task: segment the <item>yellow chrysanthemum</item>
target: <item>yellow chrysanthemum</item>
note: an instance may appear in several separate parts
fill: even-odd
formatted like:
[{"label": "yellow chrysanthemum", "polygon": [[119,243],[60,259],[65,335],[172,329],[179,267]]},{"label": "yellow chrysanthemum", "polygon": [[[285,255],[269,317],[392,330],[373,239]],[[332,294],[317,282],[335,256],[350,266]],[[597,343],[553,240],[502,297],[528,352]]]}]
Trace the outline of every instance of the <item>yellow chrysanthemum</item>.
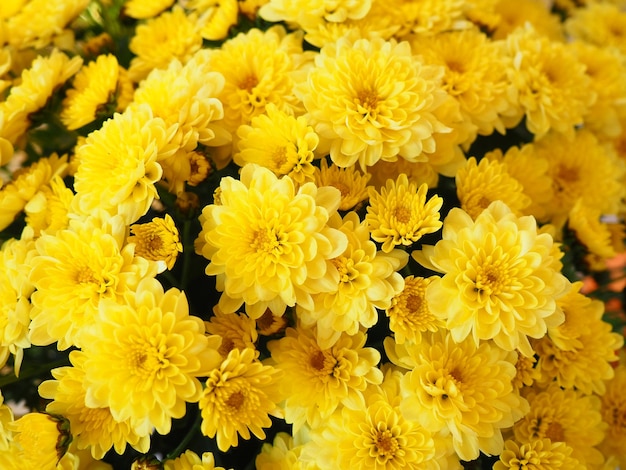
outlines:
[{"label": "yellow chrysanthemum", "polygon": [[505,134],[505,127],[500,115],[504,114],[513,115],[517,113],[515,91],[506,75],[506,69],[511,66],[508,59],[499,46],[476,28],[471,28],[466,30],[449,32],[427,37],[416,37],[411,43],[414,50],[422,55],[427,63],[443,67],[442,87],[459,102],[463,117],[476,125],[479,134],[490,135],[496,128],[500,133]]},{"label": "yellow chrysanthemum", "polygon": [[444,319],[455,341],[462,341],[471,334],[475,342],[492,339],[501,347],[509,351],[518,348],[525,355],[530,356],[534,353],[527,337],[539,338],[545,335],[548,327],[562,323],[564,317],[556,302],[569,289],[569,282],[554,266],[553,239],[549,234],[538,234],[535,219],[529,216],[517,218],[503,202],[495,201],[474,220],[460,208],[452,208],[444,222],[442,239],[434,246],[424,246],[422,251],[413,251],[413,256],[425,267],[444,274],[441,278],[434,279],[427,288],[426,297],[430,309],[436,317]]},{"label": "yellow chrysanthemum", "polygon": [[196,15],[191,13],[189,17],[179,5],[172,10],[168,11],[137,26],[135,34],[130,40],[129,49],[136,55],[131,61],[128,72],[130,79],[137,83],[144,78],[154,69],[165,69],[173,58],[185,63],[202,47],[202,41]]},{"label": "yellow chrysanthemum", "polygon": [[375,348],[365,347],[366,335],[360,332],[353,336],[342,334],[331,348],[322,348],[317,341],[315,329],[298,327],[287,329],[283,338],[268,342],[273,366],[285,372],[279,383],[281,392],[286,398],[283,406],[285,411],[285,420],[293,425],[296,431],[306,424],[315,427],[322,425],[341,405],[353,408],[364,405],[363,393],[368,383],[379,384],[383,377],[381,371],[376,367],[380,359],[380,354]]},{"label": "yellow chrysanthemum", "polygon": [[556,470],[558,469],[569,470],[585,470],[587,467],[583,465],[576,459],[571,456],[573,449],[564,442],[552,442],[550,439],[544,438],[542,439],[536,439],[524,444],[519,444],[513,440],[507,440],[504,445],[505,450],[502,453],[498,462],[493,466],[493,470],[525,470],[529,468],[536,468]]},{"label": "yellow chrysanthemum", "polygon": [[355,166],[344,168],[339,167],[333,163],[328,164],[325,158],[321,160],[320,168],[315,168],[314,181],[318,187],[327,186],[332,186],[338,189],[341,194],[341,201],[338,209],[341,211],[346,211],[359,208],[360,204],[368,198],[367,185],[372,175],[371,173],[364,174]]},{"label": "yellow chrysanthemum", "polygon": [[187,450],[179,456],[173,459],[166,460],[163,464],[163,470],[226,470],[222,467],[215,467],[215,458],[211,452],[204,452],[201,457],[191,450]]},{"label": "yellow chrysanthemum", "polygon": [[250,432],[261,440],[266,438],[263,428],[271,426],[270,415],[282,416],[277,404],[281,398],[277,389],[277,382],[281,374],[277,369],[259,362],[257,358],[258,354],[255,350],[247,348],[242,351],[234,348],[219,366],[208,373],[205,387],[199,402],[202,417],[201,430],[203,434],[211,438],[216,437],[219,450],[224,451],[238,444],[238,436],[250,440]]},{"label": "yellow chrysanthemum", "polygon": [[77,194],[79,208],[82,213],[88,214],[97,209],[104,209],[113,215],[118,214],[123,216],[125,223],[130,224],[134,222],[147,212],[152,202],[158,195],[155,185],[161,178],[162,168],[158,162],[159,154],[165,150],[176,126],[167,129],[162,119],[154,117],[151,109],[147,104],[127,109],[123,114],[115,114],[113,118],[106,121],[100,129],[89,134],[83,143],[76,147],[76,157],[78,165],[75,175],[74,188]]},{"label": "yellow chrysanthemum", "polygon": [[401,9],[402,29],[395,35],[403,37],[411,33],[415,33],[419,35],[434,35],[446,31],[466,28],[471,25],[465,18],[464,11],[468,2],[461,0],[420,0],[409,2],[400,2],[396,5]]},{"label": "yellow chrysanthemum", "polygon": [[444,200],[435,194],[427,200],[428,186],[422,183],[418,188],[417,184],[408,181],[407,175],[403,173],[398,176],[396,180],[388,180],[385,186],[378,191],[373,188],[368,188],[369,198],[369,205],[367,209],[366,221],[370,230],[372,239],[382,244],[382,252],[390,253],[397,245],[410,246],[425,235],[438,231],[442,226],[439,212]]},{"label": "yellow chrysanthemum", "polygon": [[575,38],[580,39],[603,48],[617,48],[622,54],[626,52],[626,39],[623,33],[626,29],[626,12],[619,6],[607,1],[601,2],[594,2],[583,8],[576,8],[565,22],[565,28],[568,34]]},{"label": "yellow chrysanthemum", "polygon": [[120,298],[126,291],[135,289],[142,278],[155,276],[156,266],[143,258],[135,257],[133,245],[123,245],[125,227],[118,218],[113,218],[104,223],[95,216],[82,221],[73,221],[69,228],[52,234],[43,234],[36,242],[37,256],[32,260],[29,280],[38,289],[31,297],[33,305],[30,339],[34,344],[45,345],[57,341],[58,348],[64,350],[74,345],[83,346],[82,335],[84,327],[93,323],[101,300]]},{"label": "yellow chrysanthemum", "polygon": [[139,19],[146,19],[154,17],[158,15],[165,10],[172,6],[175,0],[126,0],[124,3],[124,14],[132,18]]},{"label": "yellow chrysanthemum", "polygon": [[302,33],[288,34],[282,26],[274,26],[264,32],[254,28],[224,42],[220,48],[203,50],[203,56],[211,70],[222,73],[225,78],[225,86],[218,98],[224,103],[224,125],[234,136],[240,124],[250,124],[252,118],[263,113],[268,103],[273,103],[281,111],[295,111],[296,116],[302,114],[302,105],[293,92],[294,83],[303,80],[300,70],[306,62],[308,55],[302,51]]},{"label": "yellow chrysanthemum", "polygon": [[130,228],[131,235],[126,242],[135,244],[135,254],[149,260],[162,262],[168,270],[172,269],[175,263],[179,253],[183,251],[182,243],[180,242],[178,230],[172,218],[169,214],[165,214],[164,218],[157,217],[153,218],[151,222],[140,224],[133,224]]},{"label": "yellow chrysanthemum", "polygon": [[268,21],[275,22],[285,21],[298,26],[306,30],[311,29],[324,22],[339,23],[349,20],[359,19],[364,17],[368,12],[371,6],[372,0],[340,0],[336,1],[320,0],[309,1],[303,0],[269,0],[259,11],[259,15],[264,19]]},{"label": "yellow chrysanthemum", "polygon": [[400,292],[404,284],[402,276],[397,271],[405,266],[408,260],[408,254],[402,250],[391,250],[387,253],[378,251],[375,243],[370,240],[370,233],[366,222],[360,220],[356,212],[351,211],[342,218],[336,213],[329,221],[329,226],[337,229],[344,233],[348,240],[347,249],[331,260],[339,275],[337,282],[331,291],[313,294],[313,309],[308,309],[298,305],[296,311],[300,320],[308,326],[316,325],[318,341],[322,347],[329,348],[345,332],[350,335],[356,334],[360,328],[369,328],[378,322],[377,309],[385,309],[389,307],[392,297]]},{"label": "yellow chrysanthemum", "polygon": [[434,133],[450,131],[432,113],[442,103],[446,95],[439,85],[442,72],[441,68],[423,64],[412,52],[408,42],[385,41],[380,38],[358,39],[352,34],[323,47],[315,59],[315,67],[309,72],[307,81],[295,87],[295,92],[304,102],[310,122],[320,137],[320,151],[324,152],[328,150],[334,163],[342,167],[348,167],[358,162],[363,169],[374,164],[381,159],[393,161],[400,157],[415,161],[424,152],[431,153],[435,151]]},{"label": "yellow chrysanthemum", "polygon": [[287,327],[288,323],[287,319],[285,317],[276,315],[269,309],[266,309],[265,313],[260,317],[256,319],[256,323],[257,329],[258,334],[262,336],[270,336],[278,333],[283,331]]},{"label": "yellow chrysanthemum", "polygon": [[572,457],[593,468],[603,463],[604,458],[596,446],[601,443],[605,435],[607,424],[602,421],[600,397],[594,395],[586,396],[575,390],[563,390],[556,383],[544,390],[531,389],[526,395],[530,409],[521,420],[516,423],[513,429],[515,438],[519,442],[530,442],[537,439],[549,438],[553,443],[563,442],[573,449]]},{"label": "yellow chrysanthemum", "polygon": [[513,381],[514,388],[519,391],[525,386],[530,387],[541,378],[541,373],[537,366],[536,368],[537,360],[535,356],[527,356],[519,355],[516,362],[516,375]]},{"label": "yellow chrysanthemum", "polygon": [[434,332],[445,326],[445,323],[430,312],[425,295],[427,287],[435,277],[434,276],[427,278],[411,276],[405,278],[404,287],[402,291],[394,296],[391,300],[391,304],[386,310],[386,314],[390,320],[389,328],[394,334],[395,341],[399,344],[403,344],[406,341],[417,343],[421,342],[422,333],[429,331]]},{"label": "yellow chrysanthemum", "polygon": [[14,420],[14,416],[11,408],[4,403],[4,398],[0,390],[0,452],[4,452],[8,450],[11,442],[13,441],[13,433],[10,427]]},{"label": "yellow chrysanthemum", "polygon": [[10,44],[18,49],[24,49],[30,47],[37,49],[43,49],[52,42],[54,38],[62,33],[65,27],[87,7],[89,0],[77,0],[70,2],[63,0],[28,0],[20,5],[13,15],[9,16],[4,24],[5,36]]},{"label": "yellow chrysanthemum", "polygon": [[17,455],[22,468],[45,470],[56,470],[58,462],[65,454],[72,439],[67,421],[62,418],[42,413],[30,412],[14,422],[12,426],[14,433],[14,438],[18,451]]},{"label": "yellow chrysanthemum", "polygon": [[217,275],[217,290],[222,292],[219,303],[220,309],[226,313],[235,312],[245,301],[247,314],[258,319],[269,307],[275,314],[282,314],[287,306],[293,306],[297,303],[305,309],[313,309],[312,293],[332,291],[337,284],[339,275],[331,260],[341,254],[347,246],[347,237],[340,231],[327,226],[328,217],[333,214],[339,204],[339,191],[330,187],[317,188],[313,183],[305,183],[296,191],[294,183],[288,175],[279,180],[269,169],[248,163],[241,171],[240,180],[229,177],[221,178],[220,204],[212,204],[205,207],[200,218],[202,229],[195,243],[195,251],[211,261],[205,270],[208,275]]},{"label": "yellow chrysanthemum", "polygon": [[588,205],[580,198],[570,211],[568,219],[568,227],[575,232],[576,238],[579,242],[583,244],[591,254],[600,258],[607,259],[614,257],[617,254],[613,246],[611,233],[606,223],[603,223],[601,212],[593,207]]},{"label": "yellow chrysanthemum", "polygon": [[548,162],[547,173],[552,181],[553,197],[546,209],[550,222],[558,227],[563,225],[567,216],[578,200],[582,199],[585,204],[604,214],[614,214],[619,213],[624,192],[623,180],[624,176],[624,166],[612,147],[603,144],[592,132],[583,129],[576,132],[573,141],[560,134],[551,134],[531,145],[537,157]]},{"label": "yellow chrysanthemum", "polygon": [[514,3],[503,0],[497,0],[495,6],[494,13],[498,16],[498,20],[492,33],[492,37],[497,40],[504,39],[518,28],[523,27],[528,23],[532,24],[534,29],[539,33],[555,41],[563,40],[564,35],[562,25],[559,17],[551,12],[548,2],[541,0],[520,0]]},{"label": "yellow chrysanthemum", "polygon": [[49,234],[54,234],[56,231],[67,228],[74,194],[71,189],[66,186],[60,175],[57,174],[51,178],[49,184],[45,186],[28,201],[24,208],[25,218],[26,224],[32,229],[35,236],[37,237],[44,231]]},{"label": "yellow chrysanthemum", "polygon": [[620,334],[613,332],[610,324],[603,321],[604,305],[601,301],[588,298],[579,292],[582,282],[574,283],[571,291],[558,302],[565,315],[564,323],[548,330],[548,335],[533,343],[539,358],[538,367],[542,375],[540,382],[544,384],[555,381],[563,388],[574,388],[586,394],[596,393],[601,396],[605,391],[605,382],[613,377],[614,371],[611,364],[618,359],[617,352],[623,345],[624,339]]},{"label": "yellow chrysanthemum", "polygon": [[526,116],[526,127],[539,139],[552,129],[561,133],[573,134],[575,126],[582,124],[590,106],[594,103],[596,96],[592,91],[591,80],[585,73],[585,67],[576,57],[570,45],[561,42],[551,41],[528,25],[524,28],[519,28],[509,35],[505,41],[504,46],[513,63],[513,67],[506,68],[509,78],[517,90],[522,114]]},{"label": "yellow chrysanthemum", "polygon": [[626,388],[626,366],[620,363],[615,370],[615,375],[613,379],[607,383],[607,388],[605,393],[602,397],[602,404],[601,408],[603,419],[608,425],[606,436],[600,448],[606,457],[613,456],[617,457],[621,466],[626,465],[626,456],[623,451],[626,447],[626,394],[623,393]]},{"label": "yellow chrysanthemum", "polygon": [[[442,452],[437,448],[430,431],[424,428],[415,420],[406,418],[399,409],[401,399],[398,385],[394,387],[371,387],[368,391],[366,401],[355,409],[345,407],[337,411],[321,426],[312,430],[311,436],[313,443],[304,451],[322,468],[367,468],[381,470],[414,470],[439,467],[435,454]],[[399,384],[399,374],[386,377],[386,381],[393,380]]]},{"label": "yellow chrysanthemum", "polygon": [[255,344],[258,337],[258,333],[256,329],[256,322],[245,314],[229,313],[224,313],[216,306],[213,310],[213,315],[209,321],[205,323],[206,331],[211,334],[220,336],[222,340],[219,350],[221,355],[225,358],[231,350],[235,348],[241,350],[246,348],[255,349]]},{"label": "yellow chrysanthemum", "polygon": [[185,3],[185,8],[195,10],[198,15],[198,23],[201,29],[200,31],[203,38],[208,40],[215,41],[226,39],[229,33],[230,28],[236,25],[238,21],[238,15],[239,9],[237,0],[192,0]]},{"label": "yellow chrysanthemum", "polygon": [[[23,350],[29,348],[31,344],[28,332],[30,322],[32,306],[30,297],[34,290],[34,286],[28,279],[31,263],[36,253],[34,241],[23,236],[20,240],[10,239],[3,243],[0,252],[0,347],[14,355],[13,368],[18,375],[23,357]],[[4,366],[7,356],[0,353],[0,365]]]},{"label": "yellow chrysanthemum", "polygon": [[89,449],[93,458],[100,460],[113,446],[118,454],[123,454],[128,444],[140,452],[144,453],[148,451],[150,443],[149,434],[137,434],[128,420],[115,420],[108,407],[87,407],[85,403],[86,393],[84,378],[85,374],[84,366],[85,356],[77,351],[71,351],[70,357],[73,367],[63,367],[51,370],[55,380],[49,380],[42,383],[38,388],[41,397],[52,400],[46,407],[46,411],[51,414],[64,416],[69,422],[74,443],[78,449]]},{"label": "yellow chrysanthemum", "polygon": [[524,213],[524,209],[530,205],[531,200],[523,191],[523,186],[512,176],[508,173],[506,164],[495,160],[481,159],[478,164],[475,157],[470,157],[466,165],[457,172],[455,180],[457,196],[460,202],[460,207],[474,219],[495,200],[503,201],[515,215],[519,216]]},{"label": "yellow chrysanthemum", "polygon": [[124,303],[106,299],[101,301],[98,315],[94,327],[86,333],[83,347],[86,396],[85,403],[89,408],[108,407],[115,421],[129,420],[132,428],[138,435],[147,435],[153,428],[161,434],[168,434],[171,428],[171,420],[185,415],[186,403],[199,401],[203,388],[197,377],[207,376],[212,369],[220,364],[221,357],[217,351],[220,338],[206,336],[204,324],[201,319],[189,314],[187,301],[184,293],[174,288],[165,292],[157,280],[148,277],[138,285],[135,292],[129,292],[124,298]]},{"label": "yellow chrysanthemum", "polygon": [[[439,176],[432,165],[428,162],[410,162],[404,159],[400,159],[394,162],[380,161],[368,169],[367,177],[371,177],[370,185],[379,191],[384,187],[389,179],[394,180],[401,174],[406,174],[409,182],[417,185],[418,187],[425,183],[430,188],[436,187],[439,180]],[[347,169],[357,168],[353,166]],[[463,164],[465,161],[465,157],[463,157]]]},{"label": "yellow chrysanthemum", "polygon": [[98,56],[96,60],[84,66],[76,75],[73,81],[73,87],[67,91],[63,104],[63,110],[60,115],[60,119],[68,129],[75,130],[90,123],[100,116],[103,111],[122,111],[128,103],[133,92],[132,85],[119,65],[115,56],[109,54]]},{"label": "yellow chrysanthemum", "polygon": [[255,468],[258,470],[319,470],[317,467],[303,462],[299,459],[303,446],[294,444],[294,439],[291,435],[284,432],[278,432],[275,436],[272,443],[266,442],[263,445],[260,452],[255,459]]},{"label": "yellow chrysanthemum", "polygon": [[233,154],[233,161],[240,166],[250,163],[255,163],[270,169],[278,176],[289,175],[298,185],[313,180],[315,169],[312,163],[319,138],[303,116],[296,117],[278,109],[274,104],[270,103],[266,106],[265,113],[252,118],[250,125],[241,125],[237,131],[239,151]]},{"label": "yellow chrysanthemum", "polygon": [[[403,377],[401,383],[403,398],[400,408],[406,419],[416,420],[426,429],[433,432],[443,431],[462,460],[469,461],[477,458],[480,452],[493,455],[502,452],[503,442],[501,430],[512,426],[528,409],[527,403],[512,386],[512,380],[515,376],[516,352],[508,352],[489,342],[484,342],[477,346],[474,341],[468,339],[456,343],[448,332],[440,329],[437,333],[424,334],[420,344],[407,343],[402,358],[391,353],[390,358],[399,365],[409,364],[413,367]],[[386,351],[391,352],[390,347],[394,342],[388,339],[384,342]]]},{"label": "yellow chrysanthemum", "polygon": [[21,169],[13,174],[13,180],[1,188],[0,193],[0,230],[4,229],[10,225],[21,211],[34,199],[37,193],[48,185],[55,176],[65,177],[67,169],[67,155],[59,157],[57,154],[53,154],[49,157],[45,158],[41,158],[29,166]]}]

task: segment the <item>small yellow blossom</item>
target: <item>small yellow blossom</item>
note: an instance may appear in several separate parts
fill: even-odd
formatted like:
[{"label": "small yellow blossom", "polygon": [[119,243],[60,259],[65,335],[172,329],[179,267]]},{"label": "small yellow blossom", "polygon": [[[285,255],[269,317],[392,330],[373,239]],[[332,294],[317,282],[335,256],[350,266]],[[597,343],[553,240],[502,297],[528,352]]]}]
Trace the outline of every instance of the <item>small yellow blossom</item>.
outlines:
[{"label": "small yellow blossom", "polygon": [[235,348],[241,350],[248,348],[255,349],[255,345],[258,335],[256,328],[256,322],[245,314],[229,313],[224,313],[216,306],[213,310],[213,315],[209,321],[205,323],[206,331],[210,334],[220,336],[222,340],[221,345],[218,351],[225,358],[231,350]]},{"label": "small yellow blossom", "polygon": [[18,455],[21,465],[25,468],[43,470],[55,470],[59,461],[65,454],[72,439],[69,430],[69,423],[63,418],[42,413],[30,412],[11,424],[15,433],[14,440],[19,450]]},{"label": "small yellow blossom", "polygon": [[561,41],[564,37],[563,28],[560,19],[557,14],[552,13],[546,4],[548,2],[541,0],[520,0],[514,3],[504,0],[497,0],[495,3],[494,13],[498,16],[498,21],[493,30],[493,38],[497,40],[505,39],[510,34],[518,28],[523,27],[528,23],[532,24],[535,29],[541,34],[555,41]]},{"label": "small yellow blossom", "polygon": [[168,8],[171,7],[175,0],[126,0],[124,4],[124,13],[132,18],[139,19],[148,19],[156,16]]},{"label": "small yellow blossom", "polygon": [[626,456],[623,451],[626,447],[626,396],[623,391],[626,390],[626,367],[623,363],[616,366],[614,378],[608,382],[606,391],[602,397],[602,404],[601,408],[603,419],[608,425],[606,436],[600,447],[606,457],[613,455],[617,457],[622,467],[626,464]]},{"label": "small yellow blossom", "polygon": [[623,54],[626,53],[626,39],[623,33],[626,29],[626,12],[618,5],[607,2],[598,2],[600,1],[589,4],[583,8],[576,8],[565,22],[565,30],[574,38],[580,39],[603,48],[615,48]]},{"label": "small yellow blossom", "polygon": [[40,191],[31,198],[24,207],[25,219],[27,225],[32,228],[34,234],[37,238],[44,231],[50,234],[54,233],[59,230],[67,228],[74,194],[71,189],[66,186],[60,175],[56,174],[51,179],[48,185],[42,187]]},{"label": "small yellow blossom", "polygon": [[364,17],[368,12],[371,6],[372,0],[340,0],[336,1],[318,0],[311,1],[301,0],[270,0],[259,9],[259,14],[264,20],[275,22],[285,21],[299,26],[305,29],[310,29],[324,22],[340,23],[350,19],[359,19]]},{"label": "small yellow blossom", "polygon": [[570,211],[568,219],[568,227],[575,232],[576,239],[585,246],[590,253],[600,258],[607,259],[614,257],[616,253],[613,246],[611,233],[606,223],[602,222],[601,212],[592,206],[585,204],[583,199],[578,199]]},{"label": "small yellow blossom", "polygon": [[224,467],[215,467],[215,458],[211,452],[204,452],[201,457],[191,450],[187,450],[179,456],[174,459],[168,459],[163,464],[163,470],[224,470]]},{"label": "small yellow blossom", "polygon": [[168,270],[172,269],[175,263],[179,253],[183,251],[182,243],[180,242],[178,230],[172,218],[169,214],[165,214],[164,218],[157,217],[153,218],[151,222],[131,225],[130,229],[131,235],[127,241],[135,244],[135,255],[140,256],[148,260],[164,262]]},{"label": "small yellow blossom", "polygon": [[535,439],[527,443],[519,444],[513,440],[507,440],[504,445],[505,449],[500,456],[499,461],[495,463],[493,470],[524,470],[528,468],[529,464],[536,468],[548,468],[552,470],[562,469],[563,470],[583,470],[587,468],[576,459],[571,456],[573,449],[565,443],[560,441],[554,442],[546,438],[541,439]]},{"label": "small yellow blossom", "polygon": [[236,25],[238,20],[238,0],[189,0],[186,5],[187,9],[195,10],[198,15],[198,23],[200,27],[200,32],[203,38],[209,40],[214,41],[223,40],[228,36],[230,28]]},{"label": "small yellow blossom", "polygon": [[319,169],[315,168],[315,182],[318,187],[327,186],[332,186],[338,189],[341,194],[341,201],[338,209],[341,211],[346,211],[359,208],[361,203],[368,198],[367,185],[372,175],[371,173],[364,174],[355,166],[344,168],[339,167],[331,162],[329,165],[326,159],[322,159]]}]

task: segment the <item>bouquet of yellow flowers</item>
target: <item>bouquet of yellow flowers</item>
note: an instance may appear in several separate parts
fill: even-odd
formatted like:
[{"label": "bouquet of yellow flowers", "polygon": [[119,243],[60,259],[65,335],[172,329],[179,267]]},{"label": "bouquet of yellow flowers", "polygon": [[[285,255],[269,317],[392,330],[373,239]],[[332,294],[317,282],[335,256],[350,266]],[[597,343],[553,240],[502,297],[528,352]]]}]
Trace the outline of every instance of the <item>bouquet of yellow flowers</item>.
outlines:
[{"label": "bouquet of yellow flowers", "polygon": [[626,251],[626,1],[575,0],[1,0],[0,7],[0,465],[3,470],[157,469],[161,470],[506,469],[617,469],[626,467],[626,364],[619,261]]}]

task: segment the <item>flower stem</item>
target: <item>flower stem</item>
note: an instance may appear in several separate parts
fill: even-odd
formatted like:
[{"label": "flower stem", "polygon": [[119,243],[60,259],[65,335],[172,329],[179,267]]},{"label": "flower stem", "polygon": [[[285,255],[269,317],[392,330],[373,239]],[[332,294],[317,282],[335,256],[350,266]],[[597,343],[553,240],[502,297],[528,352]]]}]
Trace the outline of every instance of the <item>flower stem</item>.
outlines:
[{"label": "flower stem", "polygon": [[19,376],[14,375],[8,375],[0,377],[0,388],[25,380],[38,376],[44,373],[48,373],[54,368],[71,365],[67,357],[59,360],[23,370],[22,371]]},{"label": "flower stem", "polygon": [[177,447],[171,452],[166,455],[166,460],[173,459],[177,457],[186,450],[189,443],[192,439],[197,430],[198,430],[202,420],[202,414],[198,411],[195,419],[193,423],[187,433]]}]

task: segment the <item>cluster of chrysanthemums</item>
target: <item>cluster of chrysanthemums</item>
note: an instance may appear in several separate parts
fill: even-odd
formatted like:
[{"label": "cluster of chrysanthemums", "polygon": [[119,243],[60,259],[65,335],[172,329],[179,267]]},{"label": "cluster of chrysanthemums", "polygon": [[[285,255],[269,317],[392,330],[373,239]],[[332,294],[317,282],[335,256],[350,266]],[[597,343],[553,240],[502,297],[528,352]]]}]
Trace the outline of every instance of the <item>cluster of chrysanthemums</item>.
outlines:
[{"label": "cluster of chrysanthemums", "polygon": [[623,250],[626,197],[626,8],[620,1],[455,0],[1,0],[0,5],[0,162],[4,179],[0,191],[0,387],[0,466],[3,470],[138,469],[193,470],[229,467],[268,469],[458,469],[472,462],[472,468],[594,470],[626,468],[626,360],[622,330],[606,320],[604,303],[586,292],[581,281]]}]

